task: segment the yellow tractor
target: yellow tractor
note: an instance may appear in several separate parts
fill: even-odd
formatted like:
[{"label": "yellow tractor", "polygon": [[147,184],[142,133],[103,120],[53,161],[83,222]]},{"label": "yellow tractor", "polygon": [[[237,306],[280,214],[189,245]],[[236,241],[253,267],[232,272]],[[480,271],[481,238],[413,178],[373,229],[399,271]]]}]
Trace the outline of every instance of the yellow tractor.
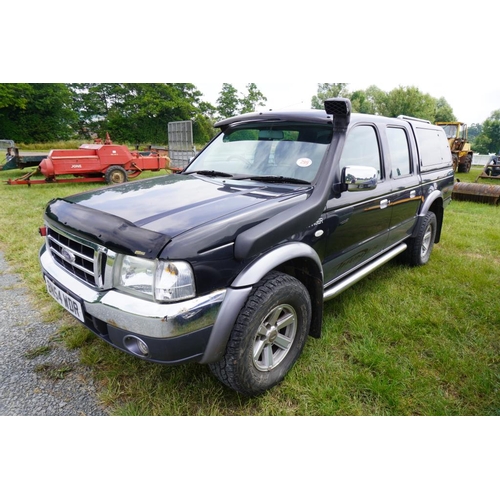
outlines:
[{"label": "yellow tractor", "polygon": [[448,139],[453,159],[453,168],[455,172],[465,173],[469,172],[472,164],[473,150],[472,152],[470,144],[468,141],[468,131],[467,124],[460,122],[436,122],[436,125],[441,126],[444,130]]}]

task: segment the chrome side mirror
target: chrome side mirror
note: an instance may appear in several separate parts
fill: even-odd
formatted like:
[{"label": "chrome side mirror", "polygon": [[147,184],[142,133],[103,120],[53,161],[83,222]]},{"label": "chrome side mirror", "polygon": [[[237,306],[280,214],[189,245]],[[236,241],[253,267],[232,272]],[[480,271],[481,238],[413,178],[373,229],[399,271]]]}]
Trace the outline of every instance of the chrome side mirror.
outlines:
[{"label": "chrome side mirror", "polygon": [[353,192],[363,190],[372,190],[376,188],[378,180],[378,173],[376,169],[372,167],[362,166],[345,166],[342,171],[342,177],[341,181],[344,187],[344,191],[348,191]]}]

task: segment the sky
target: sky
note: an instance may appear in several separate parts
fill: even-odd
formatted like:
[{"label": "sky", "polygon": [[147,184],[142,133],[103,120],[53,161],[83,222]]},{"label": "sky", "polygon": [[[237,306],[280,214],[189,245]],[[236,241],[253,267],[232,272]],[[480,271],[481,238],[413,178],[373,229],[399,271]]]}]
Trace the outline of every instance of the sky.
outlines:
[{"label": "sky", "polygon": [[[500,79],[494,78],[465,79],[451,83],[447,80],[439,82],[419,82],[417,78],[413,80],[402,80],[394,79],[390,82],[378,83],[376,78],[372,81],[365,80],[365,83],[349,83],[350,91],[366,89],[373,84],[385,91],[390,91],[400,86],[413,86],[437,99],[443,96],[450,105],[457,119],[470,125],[474,123],[482,123],[490,116],[493,111],[500,109]],[[318,82],[310,81],[301,82],[295,81],[291,83],[264,83],[254,82],[267,99],[265,109],[286,110],[305,108],[310,108],[311,98],[317,94]],[[215,104],[224,83],[199,83],[195,81],[191,82],[204,94],[202,99]],[[239,83],[228,80],[240,93],[245,93],[247,83]]]},{"label": "sky", "polygon": [[[435,98],[445,97],[457,119],[470,124],[483,122],[500,107],[500,84],[497,47],[492,40],[480,35],[487,23],[488,11],[499,7],[484,0],[475,0],[474,8],[467,11],[468,26],[478,27],[479,31],[465,31],[463,36],[444,40],[440,33],[451,24],[449,3],[421,0],[417,9],[408,14],[404,3],[390,0],[368,3],[363,8],[368,14],[361,17],[357,4],[345,4],[322,20],[323,3],[312,0],[292,13],[285,23],[281,18],[280,0],[274,3],[266,3],[264,11],[250,10],[236,22],[218,26],[209,3],[198,5],[212,19],[208,23],[203,16],[190,16],[187,23],[176,23],[175,9],[180,7],[169,5],[168,27],[162,30],[150,30],[147,38],[123,37],[117,42],[113,33],[99,33],[99,44],[82,47],[73,43],[60,43],[63,38],[73,39],[72,22],[60,23],[58,31],[50,30],[36,42],[38,53],[47,54],[49,59],[34,56],[32,45],[16,47],[16,64],[9,64],[9,70],[0,72],[0,81],[31,82],[185,82],[194,84],[204,95],[204,99],[215,104],[223,82],[231,83],[243,93],[248,82],[254,82],[267,98],[266,108],[279,109],[308,108],[320,82],[350,82],[350,90],[363,90],[374,84],[386,92],[401,86],[413,86]],[[26,32],[39,30],[39,18],[26,19]],[[17,36],[15,24],[7,27],[6,38]],[[391,16],[380,16],[385,7],[391,11]],[[186,12],[179,12],[178,18],[186,19]],[[117,16],[128,17],[120,11]]]},{"label": "sky", "polygon": [[[153,25],[142,22],[135,26],[128,10],[117,0],[108,0],[105,7],[113,13],[113,21],[102,30],[98,22],[85,31],[84,43],[75,31],[75,20],[82,18],[79,4],[58,11],[57,29],[47,29],[34,43],[16,44],[15,54],[0,74],[0,81],[31,82],[186,82],[195,84],[207,101],[215,103],[223,82],[231,83],[243,93],[247,82],[254,82],[267,98],[266,108],[285,109],[302,106],[309,107],[311,97],[317,93],[317,82],[353,82],[351,90],[365,89],[372,84],[388,92],[399,86],[414,86],[436,98],[444,97],[451,106],[458,120],[471,124],[484,122],[494,111],[500,109],[500,86],[497,45],[486,30],[491,19],[498,19],[499,5],[488,0],[454,3],[419,0],[418,5],[397,0],[329,3],[319,0],[293,5],[284,0],[254,0],[241,15],[230,0],[219,0],[215,3],[199,2],[194,10],[191,3],[158,3],[146,0],[140,5],[144,12],[154,12]],[[20,0],[15,5],[30,4],[23,17],[23,33],[37,33],[44,20],[49,24],[54,20],[49,4],[58,5],[54,0],[39,3]],[[19,35],[16,23],[7,23],[3,30],[5,40],[14,40]],[[86,12],[100,12],[101,4],[96,0],[88,0]],[[120,36],[128,25],[138,29],[135,36]]]}]

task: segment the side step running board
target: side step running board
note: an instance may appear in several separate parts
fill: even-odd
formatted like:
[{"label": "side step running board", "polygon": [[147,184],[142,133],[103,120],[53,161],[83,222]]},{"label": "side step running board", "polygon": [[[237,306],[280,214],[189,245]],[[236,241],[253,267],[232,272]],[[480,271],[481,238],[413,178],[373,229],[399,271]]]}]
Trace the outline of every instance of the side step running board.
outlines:
[{"label": "side step running board", "polygon": [[401,253],[405,251],[407,247],[407,243],[402,243],[372,262],[333,286],[325,290],[323,298],[325,302],[335,297],[345,290],[353,285]]}]

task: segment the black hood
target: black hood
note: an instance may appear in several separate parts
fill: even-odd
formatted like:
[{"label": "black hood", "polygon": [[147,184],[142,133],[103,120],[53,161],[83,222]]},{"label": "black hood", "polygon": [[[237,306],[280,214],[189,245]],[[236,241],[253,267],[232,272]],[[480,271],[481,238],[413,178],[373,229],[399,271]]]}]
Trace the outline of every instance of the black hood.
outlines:
[{"label": "black hood", "polygon": [[[268,185],[258,182],[211,178],[191,175],[170,175],[89,191],[63,199],[52,200],[47,207],[46,217],[66,231],[72,229],[91,241],[121,253],[128,253],[156,258],[167,244],[178,236],[185,233],[185,239],[207,243],[209,239],[221,241],[224,235],[228,238],[234,237],[229,228],[234,217],[240,226],[243,213],[248,220],[245,228],[276,213],[277,207],[290,206],[285,201],[311,190],[309,186]],[[193,232],[197,237],[187,236]],[[269,209],[267,217],[265,207]]]}]

